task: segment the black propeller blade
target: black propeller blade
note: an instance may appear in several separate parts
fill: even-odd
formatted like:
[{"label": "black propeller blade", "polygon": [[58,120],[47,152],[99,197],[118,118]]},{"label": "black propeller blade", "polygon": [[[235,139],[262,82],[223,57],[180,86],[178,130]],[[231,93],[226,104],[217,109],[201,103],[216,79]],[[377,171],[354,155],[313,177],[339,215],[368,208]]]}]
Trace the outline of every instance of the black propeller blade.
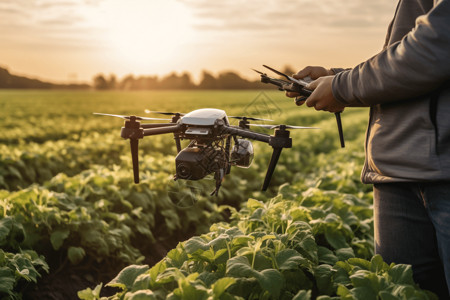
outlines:
[{"label": "black propeller blade", "polygon": [[172,112],[168,112],[152,111],[147,109],[146,108],[145,113],[153,113],[165,115],[175,115],[184,116],[185,114],[186,113]]},{"label": "black propeller blade", "polygon": [[252,68],[250,69],[262,75],[267,75],[267,74]]},{"label": "black propeller blade", "polygon": [[121,118],[126,120],[130,120],[132,118],[130,117],[135,117],[135,120],[163,120],[167,121],[172,119],[153,118],[144,117],[136,116],[129,116],[113,114],[98,113],[94,113],[92,114],[99,115],[109,116]]},{"label": "black propeller blade", "polygon": [[238,116],[229,116],[227,117],[232,118],[240,120],[244,120],[261,121],[272,121],[274,120],[268,119],[256,118],[252,117]]},{"label": "black propeller blade", "polygon": [[253,126],[265,128],[270,129],[277,129],[282,127],[283,126],[284,126],[285,129],[319,129],[321,128],[313,127],[295,126],[291,125],[274,125],[256,124],[249,124],[247,125]]}]

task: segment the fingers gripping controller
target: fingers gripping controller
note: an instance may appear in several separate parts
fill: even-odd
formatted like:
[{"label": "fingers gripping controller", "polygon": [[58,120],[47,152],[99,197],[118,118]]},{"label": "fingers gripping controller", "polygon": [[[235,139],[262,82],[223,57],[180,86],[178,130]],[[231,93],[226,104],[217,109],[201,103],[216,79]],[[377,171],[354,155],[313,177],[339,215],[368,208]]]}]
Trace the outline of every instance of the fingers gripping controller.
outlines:
[{"label": "fingers gripping controller", "polygon": [[[283,77],[287,80],[271,78],[265,73],[252,69],[256,72],[260,74],[261,78],[261,82],[276,85],[280,91],[284,91],[297,93],[301,96],[296,97],[295,100],[296,105],[302,105],[312,93],[312,91],[306,88],[308,82],[300,79],[296,79],[281,72],[265,65],[262,65],[266,68]],[[335,115],[341,146],[343,149],[345,146],[345,144],[341,119],[340,112],[336,112]]]}]

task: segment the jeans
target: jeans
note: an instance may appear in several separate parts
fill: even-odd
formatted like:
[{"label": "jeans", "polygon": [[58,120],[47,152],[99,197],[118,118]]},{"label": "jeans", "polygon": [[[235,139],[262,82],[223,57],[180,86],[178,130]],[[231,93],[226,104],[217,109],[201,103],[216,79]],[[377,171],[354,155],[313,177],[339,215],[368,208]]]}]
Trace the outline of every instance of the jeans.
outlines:
[{"label": "jeans", "polygon": [[406,264],[412,265],[414,281],[423,289],[429,290],[437,294],[440,299],[450,299],[450,182],[440,182],[438,183],[390,183],[374,184],[374,213],[375,235],[375,252],[381,255],[387,263]]}]

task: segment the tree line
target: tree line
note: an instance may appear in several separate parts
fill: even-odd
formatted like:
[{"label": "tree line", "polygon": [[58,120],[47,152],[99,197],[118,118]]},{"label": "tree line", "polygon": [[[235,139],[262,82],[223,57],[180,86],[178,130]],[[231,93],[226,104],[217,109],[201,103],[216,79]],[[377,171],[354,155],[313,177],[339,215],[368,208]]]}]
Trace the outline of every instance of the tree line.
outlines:
[{"label": "tree line", "polygon": [[[162,90],[181,89],[185,90],[204,89],[270,89],[274,87],[262,83],[258,80],[249,80],[242,77],[237,73],[232,71],[224,71],[215,76],[211,72],[204,70],[198,83],[194,83],[190,72],[183,72],[180,74],[173,72],[167,75],[160,77],[155,75],[151,76],[140,76],[128,75],[120,80],[113,74],[106,76],[103,74],[99,74],[94,77],[91,84],[56,84],[14,75],[10,74],[8,70],[4,68],[0,68],[0,88],[15,88],[20,89],[24,88],[35,89],[85,89],[108,90]],[[286,74],[290,74],[294,73],[291,67],[287,66],[283,70]]]},{"label": "tree line", "polygon": [[92,87],[87,84],[57,84],[29,78],[23,76],[19,76],[11,74],[6,68],[0,68],[0,89],[88,89]]}]

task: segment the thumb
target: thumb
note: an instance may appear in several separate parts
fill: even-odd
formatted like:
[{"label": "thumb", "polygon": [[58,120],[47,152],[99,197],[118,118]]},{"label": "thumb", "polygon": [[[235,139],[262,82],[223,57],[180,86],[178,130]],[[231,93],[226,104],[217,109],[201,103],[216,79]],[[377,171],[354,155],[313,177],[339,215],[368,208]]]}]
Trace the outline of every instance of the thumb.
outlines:
[{"label": "thumb", "polygon": [[321,79],[319,79],[312,81],[312,82],[305,86],[305,88],[311,90],[315,90],[319,84],[320,80]]}]

